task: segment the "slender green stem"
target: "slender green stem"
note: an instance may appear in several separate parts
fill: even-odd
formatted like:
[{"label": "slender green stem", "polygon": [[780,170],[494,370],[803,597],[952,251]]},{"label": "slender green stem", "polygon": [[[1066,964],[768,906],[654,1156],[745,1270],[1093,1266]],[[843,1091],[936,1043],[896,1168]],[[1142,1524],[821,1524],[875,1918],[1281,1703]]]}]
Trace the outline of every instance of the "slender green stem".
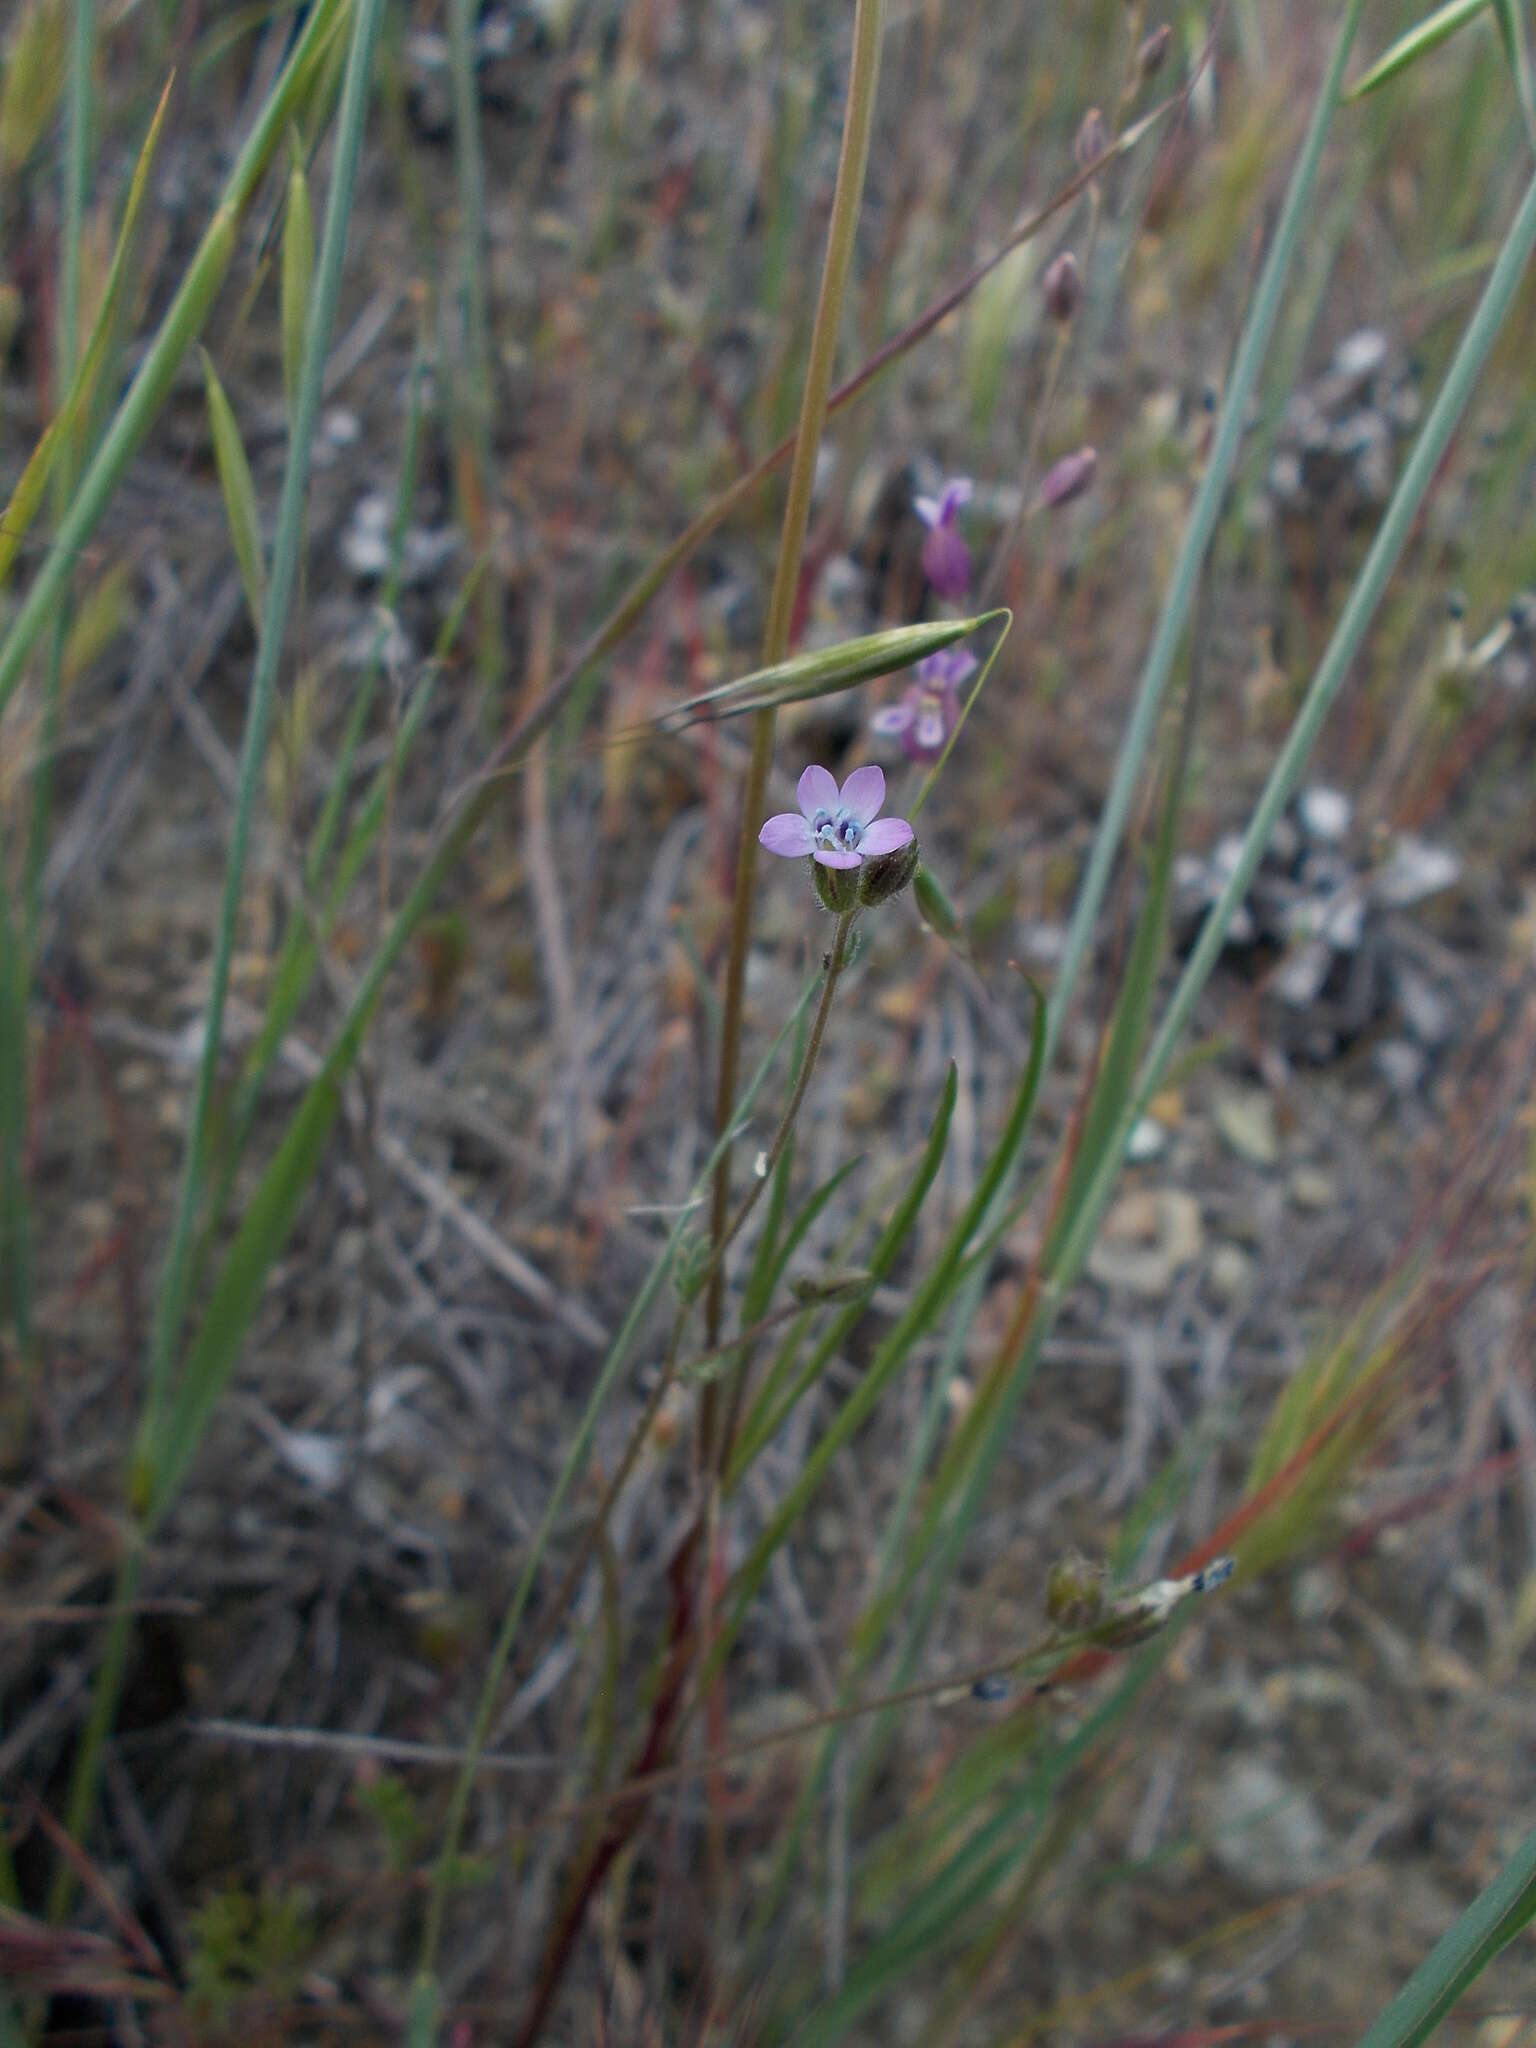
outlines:
[{"label": "slender green stem", "polygon": [[[164,1506],[168,1495],[154,1458],[195,1223],[203,1148],[252,814],[263,768],[267,720],[286,618],[297,571],[309,461],[336,303],[361,143],[368,82],[383,0],[357,0],[338,127],[337,151],[317,285],[309,313],[301,385],[242,753],[240,781],[193,1114],[190,1120],[176,1219],[159,1297],[147,1395],[134,1481],[137,1512]],[[135,1527],[119,1573],[118,1599],[104,1661],[96,1679],[91,1715],[72,1776],[68,1808],[68,1831],[82,1845],[90,1832],[102,1749],[116,1712],[126,1658],[132,1590],[140,1570],[147,1523]],[[53,1885],[57,1912],[66,1910],[73,1880],[61,1869]]]},{"label": "slender green stem", "polygon": [[486,273],[487,227],[486,184],[475,67],[475,39],[479,0],[450,0],[449,43],[454,111],[454,147],[459,216],[459,333],[455,355],[454,399],[458,434],[458,481],[461,512],[475,550],[488,566],[477,592],[477,667],[486,710],[502,666],[500,581],[489,541],[488,500],[495,405]]},{"label": "slender green stem", "polygon": [[[812,334],[779,550],[764,639],[764,667],[780,662],[787,652],[809,518],[815,466],[830,395],[837,342],[863,192],[878,80],[885,0],[856,0],[852,58],[841,150],[819,297]],[[716,1130],[728,1128],[740,1064],[745,966],[749,948],[757,847],[774,744],[775,711],[770,707],[755,714],[749,767],[742,800],[731,933],[725,980],[716,1113]],[[711,1237],[719,1246],[730,1214],[730,1151],[718,1166],[712,1195]],[[705,1388],[700,1419],[700,1463],[709,1470],[716,1456],[717,1398],[714,1385]],[[706,1345],[718,1341],[723,1305],[723,1268],[716,1266],[706,1297]]]},{"label": "slender green stem", "polygon": [[836,987],[847,961],[847,943],[857,912],[856,907],[841,913],[828,960],[820,999],[805,1052],[779,1126],[761,1165],[756,1169],[752,1185],[712,1250],[712,1267],[717,1267],[750,1215],[771,1177],[791,1136],[822,1045]]},{"label": "slender green stem", "polygon": [[[73,1769],[65,1813],[65,1827],[71,1838],[82,1847],[91,1826],[102,1755],[120,1697],[144,1556],[143,1541],[137,1529],[131,1527],[114,1582],[111,1619],[101,1662],[94,1679],[90,1712]],[[60,1857],[53,1871],[48,1899],[48,1918],[55,1924],[64,1918],[74,1897],[76,1878],[73,1864]]]},{"label": "slender green stem", "polygon": [[1169,591],[1143,668],[1137,694],[1068,930],[1047,1016],[1047,1061],[1054,1052],[1097,922],[1110,875],[1196,591],[1200,570],[1214,534],[1241,443],[1249,401],[1283,299],[1294,254],[1309,214],[1313,184],[1364,1],[1349,1],[1237,351],[1208,463],[1189,516]]},{"label": "slender green stem", "polygon": [[206,1136],[222,1037],[222,1029],[250,835],[263,774],[272,701],[301,552],[311,455],[351,216],[382,0],[356,0],[338,121],[336,150],[319,262],[307,318],[303,363],[239,766],[239,776],[200,1058],[168,1251],[157,1302],[150,1347],[148,1388],[135,1473],[136,1506],[143,1508],[156,1490],[156,1440],[163,1423],[173,1358],[184,1317],[205,1165]]},{"label": "slender green stem", "polygon": [[[1317,672],[1252,817],[1230,881],[1210,911],[1137,1079],[1042,1289],[960,1500],[933,1554],[918,1613],[931,1615],[984,1501],[1034,1365],[1090,1250],[1135,1124],[1160,1085],[1273,830],[1353,661],[1536,247],[1536,185],[1533,180],[1501,250],[1492,275],[1406,467]],[[916,1655],[916,1631],[906,1654]]]},{"label": "slender green stem", "polygon": [[0,1309],[11,1321],[24,1371],[30,1366],[33,1343],[31,1225],[24,1165],[28,1059],[28,958],[11,900],[10,877],[0,858]]},{"label": "slender green stem", "polygon": [[[464,1761],[456,1780],[436,1864],[423,1933],[413,2000],[415,2013],[429,2016],[435,2007],[434,1973],[448,1895],[476,1771],[527,1602],[563,1506],[586,1464],[601,1413],[613,1391],[636,1338],[668,1276],[690,1225],[695,1204],[689,1203],[638,1293],[606,1356],[525,1559],[487,1667]],[[780,1051],[805,1014],[818,984],[812,977],[736,1105],[731,1123],[715,1142],[700,1179],[700,1193],[749,1112]],[[412,2040],[431,2039],[430,2023],[425,2017],[413,2027]],[[423,882],[434,889],[439,877],[428,876]]]},{"label": "slender green stem", "polygon": [[[96,21],[95,0],[75,0],[69,73],[55,344],[55,416],[63,405],[74,378],[78,350],[83,216],[91,153],[92,85]],[[41,906],[42,879],[50,827],[64,655],[71,609],[67,581],[54,620],[32,792],[32,810],[26,868],[26,947],[29,958],[35,954]],[[53,480],[55,522],[63,518],[76,482],[81,432],[68,434],[58,454]]]},{"label": "slender green stem", "polygon": [[1536,182],[1532,181],[1502,246],[1482,298],[1468,326],[1283,747],[1248,824],[1239,854],[1219,898],[1211,907],[1144,1062],[1135,1090],[1124,1108],[1073,1230],[1064,1242],[1052,1292],[1070,1284],[1087,1255],[1131,1131],[1166,1072],[1282,812],[1300,778],[1315,741],[1342,688],[1536,248]]}]

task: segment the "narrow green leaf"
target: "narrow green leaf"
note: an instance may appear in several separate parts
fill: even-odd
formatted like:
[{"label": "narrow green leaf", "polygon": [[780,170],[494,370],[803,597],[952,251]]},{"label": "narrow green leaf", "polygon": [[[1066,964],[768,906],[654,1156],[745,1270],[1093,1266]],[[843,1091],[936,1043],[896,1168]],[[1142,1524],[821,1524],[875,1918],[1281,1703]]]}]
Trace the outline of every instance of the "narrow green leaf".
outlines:
[{"label": "narrow green leaf", "polygon": [[898,671],[965,638],[997,614],[985,614],[975,618],[905,626],[860,637],[792,657],[673,705],[655,722],[664,730],[681,730],[705,717],[724,718],[844,691],[875,678]]},{"label": "narrow green leaf", "polygon": [[236,418],[206,350],[200,350],[217,471],[243,586],[255,631],[260,634],[266,581],[258,510],[253,481]]},{"label": "narrow green leaf", "polygon": [[1500,1873],[1450,1929],[1359,2043],[1359,2048],[1420,2048],[1490,1962],[1536,1917],[1536,1833],[1530,1833]]},{"label": "narrow green leaf", "polygon": [[1050,1797],[1076,1766],[1097,1749],[1123,1720],[1162,1665],[1177,1634],[1177,1624],[1135,1658],[1114,1692],[1066,1739],[1054,1745],[985,1823],[974,1829],[933,1878],[923,1883],[901,1913],[849,1972],[836,1997],[819,2006],[794,2037],[807,2048],[830,2048],[870,2003],[892,1990],[938,1947],[966,1928],[979,1908],[1029,1851],[1034,1823]]},{"label": "narrow green leaf", "polygon": [[1033,1050],[1003,1133],[974,1194],[905,1312],[881,1343],[856,1389],[814,1446],[796,1478],[731,1583],[733,1605],[708,1663],[709,1675],[719,1669],[774,1554],[821,1485],[831,1461],[866,1422],[920,1335],[926,1332],[952,1294],[968,1240],[982,1222],[1023,1141],[1033,1110],[1043,1066],[1045,1004],[1037,991]]},{"label": "narrow green leaf", "polygon": [[68,15],[66,0],[32,0],[17,17],[4,51],[4,79],[0,91],[0,173],[12,178],[25,164],[52,120],[66,77],[64,55]]},{"label": "narrow green leaf", "polygon": [[1047,1063],[1054,1053],[1086,958],[1097,934],[1102,905],[1146,756],[1155,736],[1161,703],[1193,605],[1198,576],[1214,537],[1247,427],[1249,404],[1286,291],[1297,245],[1313,223],[1312,194],[1325,139],[1336,108],[1343,70],[1358,26],[1364,0],[1348,0],[1269,250],[1236,349],[1206,469],[1190,510],[1167,593],[1144,663],[1136,697],[1074,906],[1053,988],[1047,1024]]},{"label": "narrow green leaf", "polygon": [[774,1378],[767,1379],[744,1420],[730,1455],[725,1480],[726,1496],[732,1493],[759,1452],[773,1437],[840,1348],[866,1309],[869,1295],[892,1266],[914,1223],[941,1164],[958,1093],[958,1074],[952,1062],[922,1157],[906,1193],[876,1243],[867,1262],[869,1286],[835,1318],[787,1391],[778,1397]]},{"label": "narrow green leaf", "polygon": [[0,590],[4,587],[22,541],[31,525],[59,452],[74,441],[89,411],[123,295],[129,257],[149,177],[168,112],[170,83],[165,87],[136,162],[102,300],[90,336],[55,418],[33,449],[0,519]]},{"label": "narrow green leaf", "polygon": [[18,920],[12,910],[9,876],[0,865],[0,1312],[13,1328],[22,1360],[30,1359],[32,1344],[32,1299],[31,1218],[23,1163],[26,1115],[26,1079],[30,1066],[27,1032],[27,972]]},{"label": "narrow green leaf", "polygon": [[954,907],[938,880],[924,862],[919,866],[913,881],[914,896],[919,913],[930,929],[952,947],[964,944],[964,934]]},{"label": "narrow green leaf", "polygon": [[[490,1728],[495,1705],[528,1600],[565,1501],[584,1472],[600,1418],[642,1326],[665,1285],[719,1159],[733,1145],[783,1047],[806,1014],[823,981],[819,967],[805,983],[797,1003],[748,1084],[694,1183],[694,1198],[684,1208],[610,1346],[525,1557],[483,1677],[480,1697],[463,1765],[455,1782],[425,1918],[415,1995],[425,2013],[436,2013],[435,1961],[448,1892],[478,1761]],[[417,2034],[414,2006],[410,2041],[432,2041],[432,2033]]]},{"label": "narrow green leaf", "polygon": [[790,1260],[842,1185],[861,1162],[857,1155],[844,1162],[810,1196],[796,1215],[788,1232],[776,1247],[762,1277],[761,1304],[750,1294],[744,1294],[740,1318],[742,1327],[746,1327],[766,1314]]},{"label": "narrow green leaf", "polygon": [[[321,401],[325,364],[340,292],[383,0],[354,0],[346,46],[346,68],[315,292],[305,339],[297,414],[288,448],[271,563],[257,631],[257,646],[242,738],[237,787],[197,1065],[177,1193],[149,1340],[148,1385],[135,1459],[142,1471],[158,1465],[157,1442],[190,1296],[207,1158],[209,1128],[249,842],[264,768],[273,699],[302,548],[312,449]],[[236,502],[237,549],[240,521],[254,521],[254,492],[243,506],[238,481],[228,494]],[[177,1403],[195,1410],[203,1394],[196,1384],[181,1388]],[[226,461],[238,446],[238,434],[227,437]],[[153,1497],[163,1502],[166,1488],[157,1479]],[[210,394],[218,388],[205,355]]]},{"label": "narrow green leaf", "polygon": [[1345,103],[1357,102],[1391,81],[1488,9],[1491,0],[1449,0],[1398,39],[1342,97]]},{"label": "narrow green leaf", "polygon": [[769,1194],[766,1216],[760,1230],[742,1300],[740,1322],[743,1329],[761,1320],[772,1292],[771,1275],[787,1202],[796,1147],[792,1131],[778,1160]]},{"label": "narrow green leaf", "polygon": [[1536,102],[1533,98],[1522,0],[1491,0],[1522,115],[1532,147],[1536,151]]},{"label": "narrow green leaf", "polygon": [[349,14],[349,0],[315,0],[283,71],[233,168],[213,216],[131,384],[71,500],[70,508],[0,645],[0,710],[8,702],[45,627],[52,622],[64,589],[135,452],[167,399],[187,350],[196,342],[236,252],[239,224],[260,185],[307,80],[315,51]]},{"label": "narrow green leaf", "polygon": [[[157,1434],[153,1465],[135,1474],[135,1489],[144,1500],[147,1524],[153,1528],[177,1497],[207,1424],[232,1375],[272,1265],[286,1241],[321,1158],[341,1103],[341,1085],[347,1062],[332,1060],[307,1092],[244,1215],[195,1340],[186,1357],[167,1418]],[[360,1033],[346,1048],[354,1056]]]},{"label": "narrow green leaf", "polygon": [[1173,744],[1173,756],[1160,829],[1149,872],[1147,893],[1126,967],[1105,1052],[1095,1082],[1068,1185],[1045,1248],[1044,1259],[1048,1271],[1088,1186],[1135,1082],[1137,1064],[1146,1036],[1166,939],[1173,870],[1189,755],[1190,715],[1186,713]]},{"label": "narrow green leaf", "polygon": [[303,342],[312,286],[315,248],[313,215],[302,155],[295,139],[288,182],[282,248],[280,290],[280,316],[285,397],[290,421],[295,416]]}]

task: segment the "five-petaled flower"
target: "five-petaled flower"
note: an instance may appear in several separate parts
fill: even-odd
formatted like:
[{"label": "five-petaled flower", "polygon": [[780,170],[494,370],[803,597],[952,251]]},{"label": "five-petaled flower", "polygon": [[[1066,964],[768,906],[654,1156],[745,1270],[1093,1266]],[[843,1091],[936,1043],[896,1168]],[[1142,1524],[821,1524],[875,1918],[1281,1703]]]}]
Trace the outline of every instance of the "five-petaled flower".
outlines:
[{"label": "five-petaled flower", "polygon": [[885,776],[876,764],[855,769],[840,788],[828,769],[812,764],[803,771],[796,790],[801,812],[777,814],[766,821],[759,834],[760,843],[770,852],[786,857],[810,856],[825,868],[857,869],[866,858],[892,853],[909,844],[915,836],[911,824],[903,819],[877,817],[885,798]]},{"label": "five-petaled flower", "polygon": [[930,655],[917,665],[914,676],[899,702],[878,710],[869,723],[872,732],[899,739],[908,759],[928,765],[940,757],[959,718],[959,688],[976,669],[976,658],[965,648],[949,647]]},{"label": "five-petaled flower", "polygon": [[937,499],[919,495],[915,500],[915,510],[929,530],[922,549],[923,569],[935,591],[943,598],[956,600],[966,595],[970,585],[971,559],[969,550],[956,522],[960,509],[971,500],[974,488],[971,479],[961,477],[948,480]]}]

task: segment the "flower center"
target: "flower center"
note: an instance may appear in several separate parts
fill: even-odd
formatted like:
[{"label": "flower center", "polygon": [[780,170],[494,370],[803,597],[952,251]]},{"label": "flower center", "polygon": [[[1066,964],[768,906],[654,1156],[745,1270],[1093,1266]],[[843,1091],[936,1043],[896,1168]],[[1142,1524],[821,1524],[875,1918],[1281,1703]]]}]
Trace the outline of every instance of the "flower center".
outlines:
[{"label": "flower center", "polygon": [[836,814],[820,810],[813,821],[813,834],[818,844],[829,849],[846,852],[856,850],[862,835],[862,826],[846,812],[839,810]]}]

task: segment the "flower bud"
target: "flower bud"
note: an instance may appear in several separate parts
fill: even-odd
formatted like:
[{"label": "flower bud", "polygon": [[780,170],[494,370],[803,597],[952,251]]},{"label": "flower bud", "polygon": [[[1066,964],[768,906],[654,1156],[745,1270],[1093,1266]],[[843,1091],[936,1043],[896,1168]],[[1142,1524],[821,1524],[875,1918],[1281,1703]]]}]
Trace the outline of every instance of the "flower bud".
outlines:
[{"label": "flower bud", "polygon": [[1048,1574],[1045,1600],[1047,1619],[1057,1628],[1074,1629],[1089,1626],[1097,1621],[1103,1608],[1104,1575],[1102,1570],[1075,1553],[1052,1564]]},{"label": "flower bud", "polygon": [[813,883],[819,899],[825,909],[837,916],[852,908],[859,900],[859,887],[862,869],[831,868],[813,858],[810,863]]},{"label": "flower bud", "polygon": [[1090,108],[1084,115],[1076,136],[1074,155],[1080,169],[1087,169],[1101,158],[1108,147],[1108,132],[1103,113],[1097,108]]},{"label": "flower bud", "polygon": [[1043,274],[1042,289],[1046,309],[1052,319],[1064,324],[1074,317],[1082,299],[1082,280],[1075,257],[1070,250],[1064,250],[1053,259]]},{"label": "flower bud", "polygon": [[1095,449],[1090,446],[1061,457],[1047,472],[1040,486],[1038,504],[1047,509],[1056,509],[1078,496],[1090,486],[1096,474],[1098,457]]},{"label": "flower bud", "polygon": [[942,887],[927,867],[920,867],[914,881],[914,893],[919,913],[931,931],[947,943],[958,946],[963,940],[964,934],[954,908]]},{"label": "flower bud", "polygon": [[915,837],[891,853],[868,857],[857,872],[857,900],[862,906],[871,907],[892,899],[909,885],[919,866],[919,847]]},{"label": "flower bud", "polygon": [[1172,29],[1170,24],[1164,23],[1146,37],[1139,46],[1137,54],[1137,64],[1140,75],[1144,78],[1149,78],[1159,70],[1166,59],[1172,40]]}]

